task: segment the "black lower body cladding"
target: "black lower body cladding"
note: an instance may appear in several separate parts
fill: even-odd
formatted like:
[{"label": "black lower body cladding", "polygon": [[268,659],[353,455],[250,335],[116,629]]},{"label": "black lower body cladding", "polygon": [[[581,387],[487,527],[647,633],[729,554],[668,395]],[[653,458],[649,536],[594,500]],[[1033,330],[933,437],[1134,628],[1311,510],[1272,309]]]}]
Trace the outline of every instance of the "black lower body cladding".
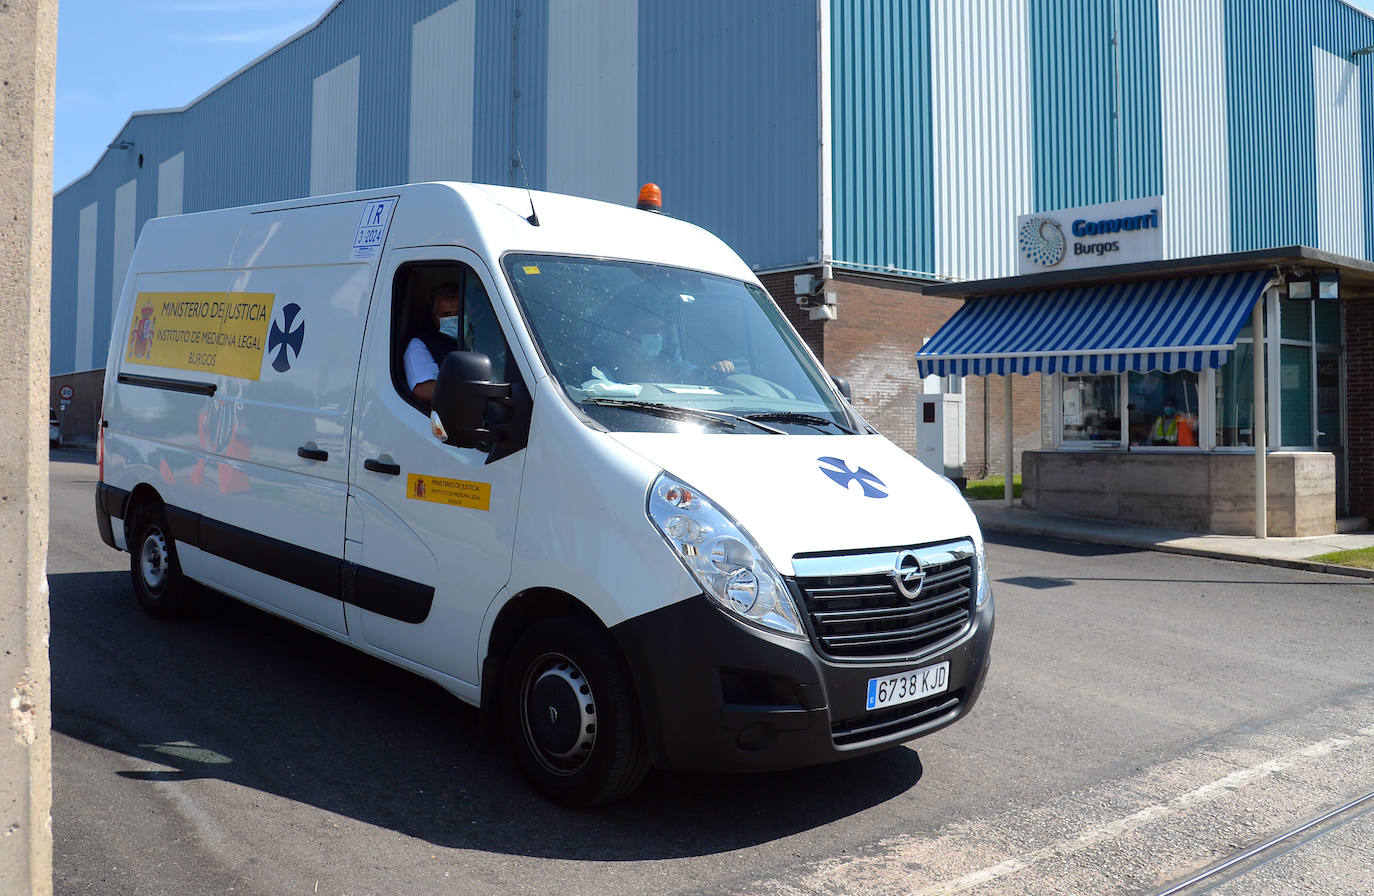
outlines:
[{"label": "black lower body cladding", "polygon": [[[653,761],[658,767],[698,771],[762,771],[801,767],[872,753],[943,728],[970,712],[981,690],[988,666],[993,628],[993,606],[990,598],[961,638],[943,649],[897,660],[838,662],[821,657],[810,640],[786,637],[736,621],[701,595],[618,624],[611,631],[625,654],[632,674]],[[946,662],[950,663],[947,689],[918,701],[872,712],[865,707],[869,680]]]}]

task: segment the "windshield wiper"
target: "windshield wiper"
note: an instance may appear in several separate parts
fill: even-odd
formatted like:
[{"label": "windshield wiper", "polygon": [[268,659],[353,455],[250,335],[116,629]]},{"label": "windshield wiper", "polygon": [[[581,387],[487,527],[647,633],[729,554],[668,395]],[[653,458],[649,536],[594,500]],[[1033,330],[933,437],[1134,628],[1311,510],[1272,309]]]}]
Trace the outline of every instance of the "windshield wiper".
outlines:
[{"label": "windshield wiper", "polygon": [[723,412],[709,411],[662,403],[605,397],[582,398],[582,404],[632,409],[672,419],[708,421],[725,428],[734,429],[737,422],[743,422],[773,434],[786,434],[779,430],[749,418]]},{"label": "windshield wiper", "polygon": [[855,434],[852,430],[832,420],[818,415],[800,412],[781,411],[777,412],[766,412],[744,415],[744,419],[752,421],[758,421],[762,420],[785,423],[793,423],[818,427],[824,426],[836,428],[847,434]]}]

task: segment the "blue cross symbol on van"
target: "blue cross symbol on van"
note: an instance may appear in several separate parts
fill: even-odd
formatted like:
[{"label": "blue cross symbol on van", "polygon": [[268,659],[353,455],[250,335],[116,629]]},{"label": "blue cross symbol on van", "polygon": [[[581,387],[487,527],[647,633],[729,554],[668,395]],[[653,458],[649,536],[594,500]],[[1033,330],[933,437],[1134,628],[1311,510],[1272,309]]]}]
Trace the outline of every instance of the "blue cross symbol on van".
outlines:
[{"label": "blue cross symbol on van", "polygon": [[830,457],[819,457],[820,471],[847,490],[852,482],[858,482],[865,497],[879,499],[888,497],[885,484],[875,475],[860,466],[851,471],[847,462],[838,458]]},{"label": "blue cross symbol on van", "polygon": [[297,321],[297,316],[301,310],[300,306],[292,302],[283,307],[280,321],[276,320],[272,322],[268,340],[268,353],[275,351],[276,355],[272,360],[272,368],[281,373],[286,373],[300,353],[304,341],[305,325],[303,318]]}]

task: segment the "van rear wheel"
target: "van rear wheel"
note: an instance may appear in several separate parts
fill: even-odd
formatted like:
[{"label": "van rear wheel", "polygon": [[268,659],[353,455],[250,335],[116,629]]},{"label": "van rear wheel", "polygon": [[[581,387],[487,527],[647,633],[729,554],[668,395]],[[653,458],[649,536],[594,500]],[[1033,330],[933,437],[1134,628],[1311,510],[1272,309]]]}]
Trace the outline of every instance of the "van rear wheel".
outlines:
[{"label": "van rear wheel", "polygon": [[502,688],[504,732],[523,774],[537,791],[555,801],[572,807],[586,807],[618,799],[633,791],[647,774],[649,764],[641,727],[623,662],[606,632],[581,619],[567,618],[539,622],[519,639],[507,664]]},{"label": "van rear wheel", "polygon": [[183,575],[176,556],[175,547],[163,514],[159,508],[144,506],[136,510],[131,520],[129,545],[131,558],[131,571],[136,598],[144,611],[155,618],[170,619],[182,617],[190,610],[192,585]]}]

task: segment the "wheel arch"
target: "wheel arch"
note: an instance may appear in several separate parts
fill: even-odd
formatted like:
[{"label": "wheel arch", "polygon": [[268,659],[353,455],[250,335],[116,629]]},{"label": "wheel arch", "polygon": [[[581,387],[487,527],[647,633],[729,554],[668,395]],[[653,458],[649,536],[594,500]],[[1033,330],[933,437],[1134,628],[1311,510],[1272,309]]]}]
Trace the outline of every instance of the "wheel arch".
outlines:
[{"label": "wheel arch", "polygon": [[125,502],[121,519],[125,534],[125,545],[131,545],[133,534],[130,529],[131,523],[137,512],[147,507],[156,507],[165,517],[166,511],[165,501],[155,487],[146,482],[140,482],[130,493]]},{"label": "wheel arch", "polygon": [[572,595],[554,588],[539,587],[528,590],[514,596],[500,609],[490,631],[483,660],[480,703],[484,725],[490,734],[499,731],[501,672],[514,646],[524,632],[536,623],[550,618],[576,617],[585,619],[605,628],[597,615],[585,604]]}]

